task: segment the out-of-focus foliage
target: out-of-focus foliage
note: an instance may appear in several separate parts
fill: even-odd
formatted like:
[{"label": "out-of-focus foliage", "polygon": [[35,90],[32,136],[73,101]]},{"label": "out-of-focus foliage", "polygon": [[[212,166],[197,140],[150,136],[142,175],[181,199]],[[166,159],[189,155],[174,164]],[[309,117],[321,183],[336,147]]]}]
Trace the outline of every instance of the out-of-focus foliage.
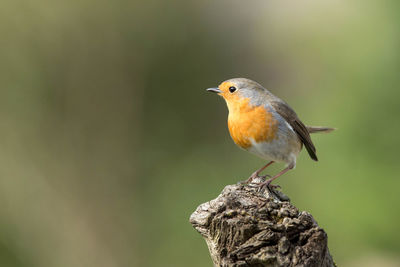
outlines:
[{"label": "out-of-focus foliage", "polygon": [[[338,127],[333,134],[313,136],[320,160],[317,164],[302,153],[296,169],[277,180],[296,206],[311,212],[328,233],[331,252],[340,266],[394,266],[400,263],[396,256],[400,251],[399,213],[400,185],[398,161],[400,100],[400,22],[398,1],[264,1],[223,0],[219,1],[123,1],[4,0],[0,12],[0,162],[0,266],[52,266],[211,266],[205,243],[188,222],[189,215],[198,205],[216,196],[224,186],[244,179],[265,162],[233,146],[227,131],[225,103],[214,95],[208,94],[203,90],[231,77],[246,77],[256,80],[289,103],[306,124]],[[270,174],[277,172],[282,164],[269,169]]]}]

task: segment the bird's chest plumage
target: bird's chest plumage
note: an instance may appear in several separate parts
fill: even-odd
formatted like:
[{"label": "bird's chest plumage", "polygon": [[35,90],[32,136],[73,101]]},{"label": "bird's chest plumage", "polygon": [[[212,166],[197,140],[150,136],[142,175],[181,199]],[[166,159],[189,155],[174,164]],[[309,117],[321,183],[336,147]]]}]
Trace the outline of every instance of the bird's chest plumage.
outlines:
[{"label": "bird's chest plumage", "polygon": [[263,106],[254,106],[250,104],[248,99],[243,99],[228,104],[229,109],[228,124],[229,131],[232,138],[237,145],[245,149],[250,149],[254,142],[257,143],[271,142],[277,138],[278,125],[278,121],[274,118],[273,113]]}]

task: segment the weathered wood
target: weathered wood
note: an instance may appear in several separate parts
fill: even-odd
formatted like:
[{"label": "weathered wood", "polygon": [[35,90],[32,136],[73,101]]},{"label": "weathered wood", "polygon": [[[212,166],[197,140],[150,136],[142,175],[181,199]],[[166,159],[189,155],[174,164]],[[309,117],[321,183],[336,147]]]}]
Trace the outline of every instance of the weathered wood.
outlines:
[{"label": "weathered wood", "polygon": [[327,235],[323,229],[319,227],[311,215],[304,211],[300,212],[297,208],[290,203],[288,198],[280,192],[267,190],[263,193],[258,192],[257,188],[250,185],[228,185],[216,199],[200,205],[190,217],[190,221],[194,227],[205,239],[215,266],[309,266],[328,267],[335,266],[327,246]]}]

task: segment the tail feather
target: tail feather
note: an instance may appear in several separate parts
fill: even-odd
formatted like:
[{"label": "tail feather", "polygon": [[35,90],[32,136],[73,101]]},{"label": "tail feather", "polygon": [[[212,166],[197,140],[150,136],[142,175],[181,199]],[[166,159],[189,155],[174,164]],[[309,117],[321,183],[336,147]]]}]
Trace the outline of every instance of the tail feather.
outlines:
[{"label": "tail feather", "polygon": [[334,130],[336,130],[336,128],[327,127],[311,126],[306,126],[308,131],[310,132],[308,133],[328,133]]}]

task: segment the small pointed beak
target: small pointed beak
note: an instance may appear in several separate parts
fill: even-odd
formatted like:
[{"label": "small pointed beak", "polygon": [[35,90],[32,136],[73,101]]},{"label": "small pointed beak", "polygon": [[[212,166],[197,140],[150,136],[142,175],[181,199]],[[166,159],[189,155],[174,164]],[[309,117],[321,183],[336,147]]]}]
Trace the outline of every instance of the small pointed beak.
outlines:
[{"label": "small pointed beak", "polygon": [[222,93],[222,91],[218,88],[210,88],[206,89],[206,91],[211,92],[218,93]]}]

